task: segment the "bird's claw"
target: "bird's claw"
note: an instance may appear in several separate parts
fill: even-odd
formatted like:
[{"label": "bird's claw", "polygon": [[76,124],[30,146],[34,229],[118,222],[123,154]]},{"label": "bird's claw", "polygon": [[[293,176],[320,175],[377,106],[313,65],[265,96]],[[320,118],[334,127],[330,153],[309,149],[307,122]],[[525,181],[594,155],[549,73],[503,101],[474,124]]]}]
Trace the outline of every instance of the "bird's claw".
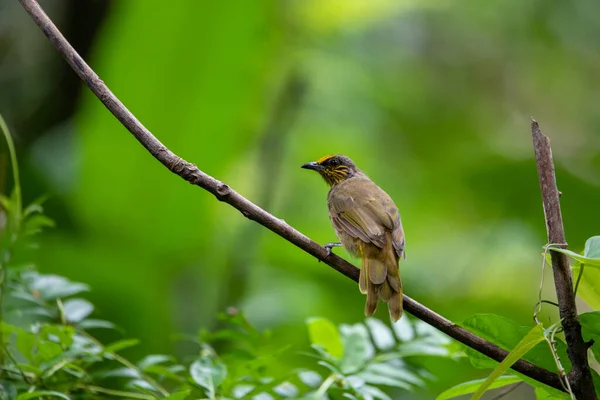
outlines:
[{"label": "bird's claw", "polygon": [[324,246],[326,250],[326,255],[327,257],[331,255],[333,246],[334,247],[340,247],[343,245],[339,242],[331,242],[324,245]]}]

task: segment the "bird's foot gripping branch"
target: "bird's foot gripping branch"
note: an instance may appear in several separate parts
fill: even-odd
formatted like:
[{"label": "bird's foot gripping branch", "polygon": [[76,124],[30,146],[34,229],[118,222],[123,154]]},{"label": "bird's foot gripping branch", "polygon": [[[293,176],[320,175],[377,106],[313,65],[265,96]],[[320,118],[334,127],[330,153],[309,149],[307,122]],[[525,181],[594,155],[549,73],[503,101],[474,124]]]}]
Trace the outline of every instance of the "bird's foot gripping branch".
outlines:
[{"label": "bird's foot gripping branch", "polygon": [[[568,373],[568,385],[561,379],[554,354],[544,343],[548,330],[537,326],[532,328],[521,327],[502,317],[489,315],[471,317],[458,326],[404,294],[403,301],[404,310],[467,346],[467,353],[474,365],[483,368],[496,368],[487,380],[480,382],[470,382],[441,395],[440,399],[452,397],[459,394],[476,392],[475,399],[488,388],[511,384],[523,380],[534,386],[541,397],[552,395],[558,398],[598,399],[594,390],[593,378],[598,376],[590,370],[587,358],[587,345],[583,340],[580,322],[575,306],[570,267],[566,256],[553,248],[551,252],[552,264],[565,342],[554,336],[549,339]],[[171,171],[188,181],[210,192],[220,200],[236,208],[246,217],[256,222],[355,281],[359,282],[359,270],[343,259],[333,254],[295,229],[251,202],[224,184],[174,154],[140,123],[77,53],[44,12],[35,0],[19,0],[24,8],[76,73],[107,108],[155,158]],[[565,243],[553,165],[547,140],[539,131],[539,127],[534,122],[533,129],[534,143],[550,243]],[[594,282],[594,274],[588,274],[597,264],[577,261],[572,267],[581,271],[587,267],[581,280],[579,292],[600,286],[600,282]],[[583,336],[600,334],[585,327],[595,316],[582,314]],[[584,252],[588,260],[597,260],[594,247],[593,253]],[[510,367],[516,375],[501,376]],[[592,346],[592,352],[597,350]]]}]

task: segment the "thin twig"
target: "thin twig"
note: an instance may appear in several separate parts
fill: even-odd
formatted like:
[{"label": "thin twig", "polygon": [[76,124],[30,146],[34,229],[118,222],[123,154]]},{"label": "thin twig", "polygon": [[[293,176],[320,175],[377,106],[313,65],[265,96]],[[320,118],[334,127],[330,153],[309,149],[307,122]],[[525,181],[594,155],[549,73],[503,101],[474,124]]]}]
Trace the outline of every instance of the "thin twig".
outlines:
[{"label": "thin twig", "polygon": [[[568,355],[572,365],[572,369],[568,376],[570,385],[576,398],[580,400],[589,399],[598,400],[595,392],[587,356],[587,348],[583,340],[576,306],[570,267],[566,255],[555,251],[550,251],[552,267],[562,326],[564,331]],[[537,122],[532,119],[531,128],[537,168],[541,191],[548,238],[548,243],[558,243],[560,247],[567,248],[559,200],[560,194],[557,188],[554,166],[549,139],[543,135]]]},{"label": "thin twig", "polygon": [[[327,256],[326,249],[281,220],[272,215],[240,195],[224,183],[204,173],[193,164],[182,159],[168,149],[147,129],[137,119],[108,88],[104,83],[76,52],[44,12],[35,0],[18,0],[67,62],[90,89],[110,111],[158,161],[171,171],[187,181],[204,189],[213,194],[218,200],[229,204],[238,210],[246,217],[260,224],[311,255],[353,280],[358,281],[359,270],[353,265],[335,254]],[[405,295],[404,300],[404,308],[413,315],[462,343],[495,360],[500,362],[508,355],[507,351],[457,325]],[[524,360],[519,360],[512,367],[515,371],[562,391],[558,375]]]}]

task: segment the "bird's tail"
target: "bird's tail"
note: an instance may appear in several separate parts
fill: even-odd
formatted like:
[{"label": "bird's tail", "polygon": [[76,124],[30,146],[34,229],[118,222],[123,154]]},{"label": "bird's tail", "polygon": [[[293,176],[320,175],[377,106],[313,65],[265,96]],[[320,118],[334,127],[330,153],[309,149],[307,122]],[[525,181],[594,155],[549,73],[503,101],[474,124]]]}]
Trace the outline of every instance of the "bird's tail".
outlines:
[{"label": "bird's tail", "polygon": [[367,295],[365,307],[365,315],[370,316],[375,312],[379,298],[388,304],[388,310],[392,321],[396,322],[401,318],[403,310],[402,295],[402,285],[398,263],[399,259],[393,247],[391,237],[388,236],[385,247],[381,249],[372,244],[367,244],[363,245],[362,264],[359,280],[359,288],[362,293]]}]

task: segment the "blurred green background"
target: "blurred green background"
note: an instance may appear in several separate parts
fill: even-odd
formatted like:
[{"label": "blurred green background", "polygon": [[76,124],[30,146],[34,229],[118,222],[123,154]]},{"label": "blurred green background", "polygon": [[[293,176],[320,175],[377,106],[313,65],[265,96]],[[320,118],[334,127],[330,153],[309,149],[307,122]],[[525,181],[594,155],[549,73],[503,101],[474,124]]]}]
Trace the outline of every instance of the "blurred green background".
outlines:
[{"label": "blurred green background", "polygon": [[[600,2],[589,0],[565,2],[541,0],[435,1],[397,0],[274,0],[221,2],[190,0],[170,2],[151,0],[103,1],[62,0],[40,2],[65,34],[117,96],[168,148],[322,244],[335,239],[326,211],[326,184],[317,176],[298,167],[327,153],[346,153],[397,201],[407,236],[407,261],[401,264],[405,293],[456,322],[474,313],[496,313],[529,325],[538,289],[545,228],[529,129],[530,117],[536,118],[552,141],[567,237],[572,250],[580,251],[586,238],[598,233],[600,186],[600,79]],[[216,314],[230,306],[240,307],[258,327],[276,329],[279,341],[306,343],[305,318],[321,314],[337,323],[362,321],[363,299],[355,284],[203,191],[182,181],[156,162],[81,83],[15,1],[0,0],[0,109],[16,136],[26,201],[48,193],[47,213],[57,221],[57,228],[46,232],[35,258],[41,270],[88,283],[100,317],[117,322],[128,336],[142,339],[132,356],[178,350],[172,335],[217,327]],[[485,375],[464,361],[441,360],[429,366],[437,378],[426,391],[413,396],[429,398],[455,383]],[[3,143],[0,165],[0,190],[10,188],[7,157]],[[512,398],[531,398],[533,392],[523,387]],[[553,284],[548,280],[544,297],[552,299]],[[376,315],[387,321],[385,306]]]}]

